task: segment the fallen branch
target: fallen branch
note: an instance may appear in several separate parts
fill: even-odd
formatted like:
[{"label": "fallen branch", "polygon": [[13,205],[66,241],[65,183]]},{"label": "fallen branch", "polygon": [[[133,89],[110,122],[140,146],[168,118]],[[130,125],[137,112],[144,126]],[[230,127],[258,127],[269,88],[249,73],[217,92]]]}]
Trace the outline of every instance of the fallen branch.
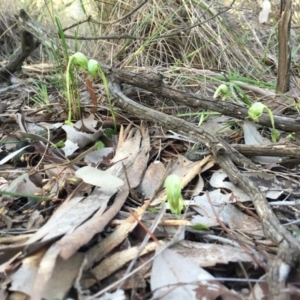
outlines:
[{"label": "fallen branch", "polygon": [[232,146],[232,147],[244,155],[251,156],[265,156],[286,157],[296,157],[296,158],[300,157],[300,148],[297,146],[290,145],[286,144],[281,144],[259,145],[249,145],[239,144],[230,145]]},{"label": "fallen branch", "polygon": [[20,25],[22,22],[22,27],[20,27],[20,34],[21,46],[17,48],[17,49],[12,55],[9,60],[8,64],[4,67],[0,69],[0,82],[8,80],[11,75],[22,68],[23,63],[28,56],[40,45],[40,41],[26,29],[31,22],[30,18],[24,10],[21,10],[19,15],[20,19]]},{"label": "fallen branch", "polygon": [[[185,106],[201,109],[205,109],[218,112],[222,114],[243,120],[248,117],[248,108],[242,106],[236,103],[234,103],[217,100],[211,97],[207,97],[189,92],[175,89],[165,85],[163,82],[163,75],[156,73],[139,74],[114,68],[110,68],[101,64],[101,67],[105,70],[107,74],[112,73],[115,79],[122,83],[126,83],[152,92],[161,97],[165,97],[173,100],[180,105],[187,105]],[[292,118],[274,115],[275,128],[287,131],[294,132],[300,132],[300,118]],[[257,123],[268,127],[272,127],[269,115],[264,112]]]}]

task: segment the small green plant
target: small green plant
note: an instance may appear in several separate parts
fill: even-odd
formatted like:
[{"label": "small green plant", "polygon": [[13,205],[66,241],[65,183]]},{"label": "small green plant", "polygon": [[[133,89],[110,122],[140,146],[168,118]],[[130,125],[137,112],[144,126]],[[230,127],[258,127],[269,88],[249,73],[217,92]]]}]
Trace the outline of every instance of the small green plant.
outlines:
[{"label": "small green plant", "polygon": [[235,101],[242,105],[252,106],[251,105],[251,103],[243,89],[238,86],[233,80],[232,80],[225,83],[220,84],[218,88],[216,90],[213,96],[213,98],[217,98],[217,97],[221,96],[223,101],[227,100],[228,97],[232,97]]},{"label": "small green plant", "polygon": [[248,113],[249,117],[256,123],[262,114],[264,109],[266,110],[269,116],[272,126],[271,136],[272,142],[276,142],[278,139],[280,135],[279,131],[275,128],[274,119],[272,111],[265,105],[260,102],[255,102],[257,103],[253,103],[251,107],[249,108]]},{"label": "small green plant", "polygon": [[221,113],[210,111],[202,111],[204,112],[200,112],[198,125],[199,127],[208,119],[210,115],[217,115]]},{"label": "small green plant", "polygon": [[292,233],[294,236],[300,236],[300,230],[293,230]]},{"label": "small green plant", "polygon": [[39,82],[34,82],[33,85],[35,85],[36,89],[36,96],[32,97],[31,99],[35,102],[40,105],[47,105],[50,103],[47,88],[47,86],[45,82],[37,83]]},{"label": "small green plant", "polygon": [[101,141],[97,141],[95,144],[95,150],[99,150],[104,148],[105,146],[105,144]]},{"label": "small green plant", "polygon": [[184,208],[184,204],[183,199],[181,193],[181,181],[179,176],[175,175],[169,175],[166,179],[164,184],[166,191],[166,201],[168,202],[171,212],[175,214],[180,215],[183,208]]},{"label": "small green plant", "polygon": [[63,148],[65,145],[65,141],[61,140],[59,141],[54,145],[58,148]]},{"label": "small green plant", "polygon": [[225,84],[221,84],[216,90],[213,96],[214,100],[215,99],[220,96],[221,96],[223,101],[227,99],[227,98],[230,94],[230,91],[227,85]]},{"label": "small green plant", "polygon": [[207,111],[201,111],[199,112],[194,112],[179,114],[175,115],[178,117],[187,117],[198,116],[199,118],[198,126],[200,127],[209,117],[209,116],[214,115],[220,115],[220,113],[219,112]]},{"label": "small green plant", "polygon": [[103,132],[106,138],[107,137],[108,139],[112,139],[115,133],[116,133],[114,129],[110,128],[108,128],[104,129],[104,132]]},{"label": "small green plant", "polygon": [[88,62],[88,71],[91,76],[95,79],[99,74],[101,78],[104,86],[104,87],[107,97],[109,105],[110,112],[112,116],[114,124],[114,128],[115,134],[117,131],[117,126],[116,119],[112,103],[109,90],[108,83],[105,75],[99,64],[96,60],[92,59],[91,58]]},{"label": "small green plant", "polygon": [[159,211],[159,210],[153,207],[150,207],[146,210],[153,213],[158,213]]},{"label": "small green plant", "polygon": [[286,136],[286,140],[287,139],[291,141],[295,141],[295,132],[291,133]]},{"label": "small green plant", "polygon": [[74,87],[74,80],[73,67],[75,66],[79,67],[83,71],[87,70],[88,62],[88,60],[85,55],[79,52],[78,52],[73,55],[69,57],[66,73],[66,86],[67,90],[66,95],[68,103],[68,118],[65,122],[66,125],[73,125],[72,120],[72,111],[75,116],[78,116],[80,113],[80,101],[78,101],[77,97],[74,96],[74,90],[71,88]]},{"label": "small green plant", "polygon": [[199,223],[193,226],[191,226],[192,229],[197,230],[209,230],[209,226],[208,228],[206,225]]},{"label": "small green plant", "polygon": [[80,107],[80,103],[74,101],[74,94],[71,89],[72,85],[72,70],[74,66],[78,67],[83,71],[88,71],[88,72],[92,78],[96,79],[99,74],[101,77],[107,97],[111,114],[114,122],[114,127],[115,133],[117,130],[116,119],[111,100],[108,84],[106,77],[99,64],[96,60],[92,59],[88,60],[86,56],[82,52],[78,52],[73,55],[69,57],[68,66],[67,65],[66,76],[67,97],[68,103],[68,118],[65,124],[72,125],[72,110],[76,116],[79,112]]}]

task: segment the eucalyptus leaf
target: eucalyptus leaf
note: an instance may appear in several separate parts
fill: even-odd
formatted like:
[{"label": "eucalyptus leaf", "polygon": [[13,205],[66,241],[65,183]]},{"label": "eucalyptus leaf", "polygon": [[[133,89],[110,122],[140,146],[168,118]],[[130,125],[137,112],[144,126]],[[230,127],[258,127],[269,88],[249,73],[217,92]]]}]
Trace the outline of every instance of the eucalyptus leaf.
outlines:
[{"label": "eucalyptus leaf", "polygon": [[105,188],[116,188],[122,186],[125,182],[121,179],[108,173],[108,172],[97,169],[90,166],[86,166],[81,168],[75,172],[75,175],[80,178],[86,183]]}]

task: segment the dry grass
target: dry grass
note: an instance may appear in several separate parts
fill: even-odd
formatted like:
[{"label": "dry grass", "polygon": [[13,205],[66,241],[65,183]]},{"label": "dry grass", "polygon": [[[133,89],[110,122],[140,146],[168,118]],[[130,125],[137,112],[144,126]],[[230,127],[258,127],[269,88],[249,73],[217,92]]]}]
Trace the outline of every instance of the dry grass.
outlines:
[{"label": "dry grass", "polygon": [[[203,76],[199,70],[212,70],[218,72],[223,71],[232,78],[242,76],[246,78],[270,82],[276,82],[276,76],[271,67],[265,65],[263,61],[266,56],[271,55],[276,58],[276,31],[272,29],[276,23],[275,16],[276,10],[272,12],[271,25],[258,25],[258,18],[259,6],[253,6],[253,1],[238,1],[230,8],[231,1],[227,1],[225,6],[224,1],[176,0],[157,0],[149,1],[135,12],[126,18],[122,18],[140,4],[142,1],[128,0],[126,1],[97,1],[98,14],[96,18],[97,9],[93,9],[94,18],[101,24],[85,23],[66,31],[65,34],[74,36],[74,32],[78,29],[78,35],[82,37],[94,37],[96,40],[76,40],[68,39],[70,46],[70,51],[79,50],[89,56],[110,64],[139,71],[147,69],[155,69],[165,73],[170,80],[170,84],[177,87],[188,88],[195,92],[200,91],[212,95],[219,83],[215,79],[211,81],[209,76]],[[37,0],[27,1],[31,3],[29,14],[37,17],[37,21],[53,34],[55,30],[52,18],[54,14],[65,15],[60,19],[64,27],[77,21],[72,19],[74,14],[68,6],[65,11],[53,11],[52,9],[62,9],[56,5],[51,5],[51,1],[44,1],[49,4],[41,7]],[[2,56],[9,53],[8,49],[14,48],[17,43],[18,37],[12,27],[15,21],[12,17],[11,6],[2,4],[0,31]],[[87,11],[86,15],[92,11],[85,7]],[[79,18],[84,18],[84,12]],[[296,45],[298,40],[294,38]]]},{"label": "dry grass", "polygon": [[9,5],[9,1],[6,3],[2,2],[0,8],[0,57],[2,60],[9,57],[7,56],[12,53],[11,52],[13,48],[14,49],[18,45],[19,41],[19,37],[15,34],[16,29],[17,21],[16,17],[14,15],[15,9],[14,9]]},{"label": "dry grass", "polygon": [[[159,67],[181,66],[197,68],[210,68],[228,70],[228,69],[249,71],[250,66],[253,67],[257,62],[254,51],[250,51],[247,41],[250,31],[244,31],[243,35],[239,32],[237,23],[232,25],[230,16],[235,10],[230,10],[214,18],[212,17],[227,8],[215,2],[209,5],[202,1],[187,0],[183,1],[166,0],[155,0],[147,3],[128,18],[112,25],[86,26],[80,26],[81,32],[86,35],[93,36],[120,36],[127,35],[136,37],[138,39],[113,39],[88,42],[83,43],[82,48],[89,49],[89,55],[104,57],[119,63],[123,66],[150,67]],[[118,1],[113,5],[104,2],[100,2],[101,15],[98,20],[110,21],[118,19],[132,10],[140,2],[128,0],[127,5]],[[52,6],[44,6],[39,15],[39,22],[44,22],[47,17],[47,12],[51,11]],[[5,16],[9,15],[11,7],[8,5],[2,9],[2,17],[5,25]],[[40,7],[36,5],[31,5],[33,11],[28,12],[33,16],[37,15],[36,9]],[[60,21],[66,26],[70,21],[64,18]],[[185,30],[197,23],[201,25]],[[168,36],[161,39],[160,36]],[[48,23],[50,18],[48,13]],[[87,28],[90,31],[88,35]]]}]

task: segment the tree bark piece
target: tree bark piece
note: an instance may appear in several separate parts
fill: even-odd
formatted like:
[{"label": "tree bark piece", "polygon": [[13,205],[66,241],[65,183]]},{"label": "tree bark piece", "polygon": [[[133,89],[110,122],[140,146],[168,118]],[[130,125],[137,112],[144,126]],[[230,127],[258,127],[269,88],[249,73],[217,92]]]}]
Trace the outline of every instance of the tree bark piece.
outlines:
[{"label": "tree bark piece", "polygon": [[284,144],[259,145],[251,145],[235,144],[230,146],[232,146],[232,147],[244,155],[251,156],[267,156],[286,157],[300,157],[300,148],[297,146],[288,145]]},{"label": "tree bark piece", "polygon": [[25,24],[29,24],[31,22],[30,18],[24,10],[20,10],[20,18],[23,25],[20,29],[20,34],[21,46],[17,48],[17,49],[12,55],[9,60],[8,64],[4,67],[0,69],[0,82],[7,81],[12,74],[22,68],[23,63],[28,56],[40,45],[40,41],[36,39],[37,38],[24,28],[26,28]]},{"label": "tree bark piece", "polygon": [[278,28],[279,54],[278,52],[278,67],[277,84],[276,88],[278,92],[284,93],[289,91],[290,81],[290,69],[291,57],[290,36],[290,32],[292,13],[292,0],[281,0],[280,17]]}]

